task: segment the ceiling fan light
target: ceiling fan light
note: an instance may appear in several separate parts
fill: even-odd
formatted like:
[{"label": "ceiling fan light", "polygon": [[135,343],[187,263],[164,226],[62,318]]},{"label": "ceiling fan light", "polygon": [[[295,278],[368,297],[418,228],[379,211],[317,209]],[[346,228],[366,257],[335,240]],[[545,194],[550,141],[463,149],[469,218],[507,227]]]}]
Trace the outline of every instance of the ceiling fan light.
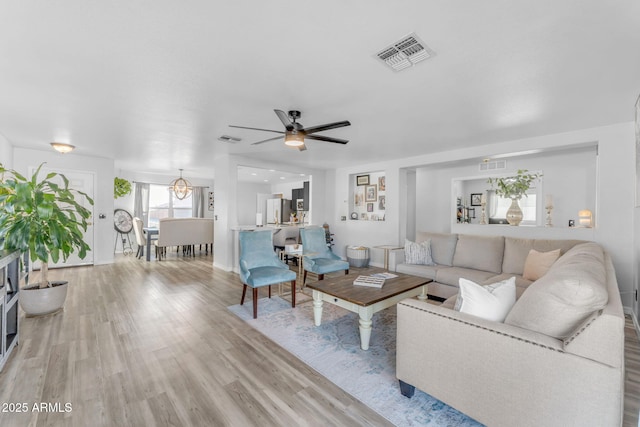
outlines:
[{"label": "ceiling fan light", "polygon": [[300,133],[287,132],[286,136],[285,137],[285,145],[289,146],[290,147],[299,147],[304,145],[304,135]]},{"label": "ceiling fan light", "polygon": [[70,152],[76,147],[74,146],[69,144],[58,142],[51,142],[50,144],[54,149],[60,153],[65,154]]}]

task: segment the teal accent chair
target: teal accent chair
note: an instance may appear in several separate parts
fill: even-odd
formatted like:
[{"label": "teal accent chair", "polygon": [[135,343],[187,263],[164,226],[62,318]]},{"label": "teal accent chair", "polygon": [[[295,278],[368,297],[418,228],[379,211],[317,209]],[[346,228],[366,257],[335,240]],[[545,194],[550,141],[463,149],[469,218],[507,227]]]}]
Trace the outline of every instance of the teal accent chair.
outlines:
[{"label": "teal accent chair", "polygon": [[331,249],[327,246],[325,230],[320,227],[300,228],[300,232],[303,248],[303,264],[304,270],[303,287],[306,282],[307,273],[311,272],[318,275],[318,280],[323,280],[326,273],[344,270],[346,276],[349,272],[349,264],[331,251]]},{"label": "teal accent chair", "polygon": [[272,234],[271,230],[263,231],[240,231],[239,235],[240,247],[240,277],[243,284],[243,289],[241,303],[243,305],[248,285],[253,289],[253,319],[257,318],[257,307],[258,287],[269,286],[269,299],[271,296],[271,285],[289,281],[291,281],[292,297],[292,307],[295,307],[296,281],[297,274],[290,270],[288,266],[278,259],[273,249]]}]

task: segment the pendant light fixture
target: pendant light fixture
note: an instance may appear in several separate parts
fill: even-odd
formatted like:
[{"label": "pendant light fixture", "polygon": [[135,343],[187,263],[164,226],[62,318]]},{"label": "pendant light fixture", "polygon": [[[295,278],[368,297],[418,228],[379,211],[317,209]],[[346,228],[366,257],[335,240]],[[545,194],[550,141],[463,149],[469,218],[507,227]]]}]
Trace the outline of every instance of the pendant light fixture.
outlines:
[{"label": "pendant light fixture", "polygon": [[186,180],[182,177],[182,173],[183,169],[179,169],[180,171],[180,177],[176,179],[170,183],[170,188],[174,193],[175,197],[180,200],[184,199],[191,194],[192,188],[191,184]]}]

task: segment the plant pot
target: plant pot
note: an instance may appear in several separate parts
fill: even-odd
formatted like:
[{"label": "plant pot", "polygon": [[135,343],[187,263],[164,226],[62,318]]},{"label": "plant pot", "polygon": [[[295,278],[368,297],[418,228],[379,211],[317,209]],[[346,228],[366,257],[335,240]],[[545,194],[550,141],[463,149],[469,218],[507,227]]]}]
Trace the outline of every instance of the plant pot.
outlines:
[{"label": "plant pot", "polygon": [[25,313],[27,317],[39,316],[54,313],[62,309],[66,299],[68,282],[65,281],[61,282],[52,282],[52,286],[40,289],[39,284],[35,284],[31,287],[21,289],[19,295],[19,302],[20,306]]},{"label": "plant pot", "polygon": [[514,198],[511,203],[511,205],[507,211],[506,215],[506,219],[509,224],[513,226],[518,226],[523,218],[523,213],[519,205],[519,200]]}]

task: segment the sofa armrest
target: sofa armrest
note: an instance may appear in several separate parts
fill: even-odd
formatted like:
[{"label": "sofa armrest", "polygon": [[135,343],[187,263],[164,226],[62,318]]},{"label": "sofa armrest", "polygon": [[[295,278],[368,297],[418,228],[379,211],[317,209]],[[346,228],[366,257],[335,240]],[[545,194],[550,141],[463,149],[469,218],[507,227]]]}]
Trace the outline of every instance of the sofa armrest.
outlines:
[{"label": "sofa armrest", "polygon": [[583,425],[619,425],[621,421],[620,401],[621,389],[624,380],[622,370],[564,351],[562,341],[548,336],[511,325],[486,320],[422,301],[407,299],[397,304],[397,342],[396,375],[398,379],[425,392],[483,423],[496,426]]},{"label": "sofa armrest", "polygon": [[397,250],[393,250],[389,251],[389,271],[397,271],[396,269],[397,265],[402,264],[405,262],[405,253],[404,249],[399,249]]}]

